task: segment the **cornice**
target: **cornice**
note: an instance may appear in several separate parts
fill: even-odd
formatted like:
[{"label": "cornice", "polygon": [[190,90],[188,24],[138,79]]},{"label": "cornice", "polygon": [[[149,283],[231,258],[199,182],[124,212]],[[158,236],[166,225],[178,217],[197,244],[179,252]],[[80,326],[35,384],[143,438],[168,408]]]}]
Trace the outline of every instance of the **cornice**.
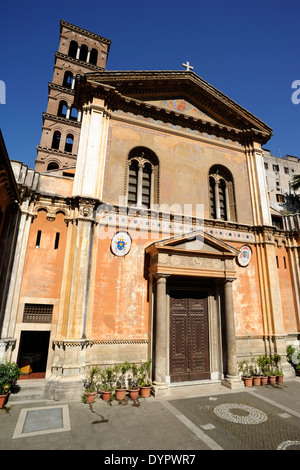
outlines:
[{"label": "cornice", "polygon": [[[243,128],[239,127],[233,127],[225,124],[209,121],[152,104],[134,97],[122,94],[116,87],[96,80],[98,74],[86,74],[83,76],[77,76],[77,82],[75,96],[75,104],[78,108],[82,107],[85,103],[92,102],[94,97],[98,97],[104,99],[107,107],[113,111],[120,110],[162,121],[199,131],[240,142],[245,145],[254,140],[258,141],[262,144],[266,143],[270,137],[270,133],[254,127]],[[162,91],[158,89],[158,94]],[[251,124],[247,121],[245,124]]]},{"label": "cornice", "polygon": [[91,38],[96,39],[108,45],[108,51],[112,40],[108,39],[96,34],[77,26],[67,22],[65,20],[61,19],[60,24],[60,31],[62,34],[62,28],[65,27],[69,29],[85,35]]},{"label": "cornice", "polygon": [[47,113],[43,113],[42,115],[43,117],[43,121],[46,119],[57,122],[63,123],[68,125],[68,127],[71,126],[79,128],[81,127],[81,122],[75,121],[59,116]]},{"label": "cornice", "polygon": [[251,113],[234,101],[211,85],[193,72],[181,71],[109,71],[105,70],[95,74],[85,74],[85,82],[93,81],[100,84],[109,84],[115,88],[122,94],[133,98],[139,96],[143,95],[148,97],[152,95],[157,96],[172,92],[183,93],[194,98],[196,104],[202,105],[205,109],[210,109],[213,115],[223,117],[225,124],[229,125],[234,120],[242,124],[242,128],[236,125],[234,127],[245,129],[245,127],[250,128],[255,128],[270,135],[272,134],[272,129]]},{"label": "cornice", "polygon": [[61,85],[56,84],[52,82],[49,82],[48,85],[48,89],[54,89],[62,92],[65,93],[69,94],[74,95],[75,93],[74,89],[71,89],[67,87],[65,87]]},{"label": "cornice", "polygon": [[69,62],[74,64],[79,65],[87,69],[90,69],[94,71],[102,71],[104,70],[102,67],[91,64],[84,61],[78,60],[80,59],[73,58],[63,53],[56,51],[55,54],[55,59],[58,58],[59,58],[65,61],[65,62]]}]

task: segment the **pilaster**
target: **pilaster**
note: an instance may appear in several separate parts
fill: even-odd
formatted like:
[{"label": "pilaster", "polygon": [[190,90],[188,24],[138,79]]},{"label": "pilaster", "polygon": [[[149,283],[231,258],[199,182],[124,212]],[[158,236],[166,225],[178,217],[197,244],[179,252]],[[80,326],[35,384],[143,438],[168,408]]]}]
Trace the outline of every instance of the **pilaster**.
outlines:
[{"label": "pilaster", "polygon": [[73,197],[85,197],[102,199],[104,179],[106,152],[109,123],[109,118],[102,103],[102,104],[92,104],[84,106],[83,113],[82,127],[77,158],[77,164],[74,182],[73,193]]}]

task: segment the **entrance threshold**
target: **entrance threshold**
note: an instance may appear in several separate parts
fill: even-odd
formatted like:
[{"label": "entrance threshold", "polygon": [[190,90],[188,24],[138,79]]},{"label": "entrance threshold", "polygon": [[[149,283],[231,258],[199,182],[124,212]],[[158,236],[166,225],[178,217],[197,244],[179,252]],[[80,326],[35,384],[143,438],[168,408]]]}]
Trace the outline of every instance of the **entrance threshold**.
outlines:
[{"label": "entrance threshold", "polygon": [[219,379],[204,379],[206,380],[191,381],[177,382],[169,383],[168,386],[169,388],[184,387],[196,386],[203,385],[208,385],[221,384],[223,380]]}]

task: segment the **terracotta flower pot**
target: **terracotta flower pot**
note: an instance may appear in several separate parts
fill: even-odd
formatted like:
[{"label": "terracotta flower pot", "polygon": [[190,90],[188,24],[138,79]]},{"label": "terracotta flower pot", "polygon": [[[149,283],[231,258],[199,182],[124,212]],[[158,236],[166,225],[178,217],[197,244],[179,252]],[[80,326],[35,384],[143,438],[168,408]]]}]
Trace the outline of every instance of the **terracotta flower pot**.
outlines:
[{"label": "terracotta flower pot", "polygon": [[8,393],[4,394],[6,395],[0,395],[0,409],[2,409],[4,407]]},{"label": "terracotta flower pot", "polygon": [[102,397],[103,400],[105,401],[109,401],[111,396],[112,391],[101,391]]},{"label": "terracotta flower pot", "polygon": [[151,386],[144,386],[140,387],[140,393],[142,397],[147,398],[150,396],[151,392]]},{"label": "terracotta flower pot", "polygon": [[276,376],[270,376],[269,375],[268,380],[270,384],[275,384],[276,382]]},{"label": "terracotta flower pot", "polygon": [[262,376],[261,379],[261,385],[266,385],[268,382],[268,377],[266,376]]},{"label": "terracotta flower pot", "polygon": [[283,376],[277,376],[277,383],[282,383],[283,381]]},{"label": "terracotta flower pot", "polygon": [[129,397],[132,399],[137,399],[139,394],[139,389],[132,389],[130,390],[129,391]]},{"label": "terracotta flower pot", "polygon": [[94,393],[87,393],[89,394],[85,393],[85,395],[86,403],[90,403],[89,404],[94,402],[95,398],[96,392],[92,392]]},{"label": "terracotta flower pot", "polygon": [[252,387],[253,385],[253,377],[243,377],[243,380],[246,387]]},{"label": "terracotta flower pot", "polygon": [[125,399],[126,394],[127,390],[125,389],[120,388],[116,388],[115,391],[115,395],[117,400],[121,400],[120,401]]},{"label": "terracotta flower pot", "polygon": [[253,379],[253,385],[256,386],[260,386],[261,384],[261,377],[259,376],[254,376]]}]

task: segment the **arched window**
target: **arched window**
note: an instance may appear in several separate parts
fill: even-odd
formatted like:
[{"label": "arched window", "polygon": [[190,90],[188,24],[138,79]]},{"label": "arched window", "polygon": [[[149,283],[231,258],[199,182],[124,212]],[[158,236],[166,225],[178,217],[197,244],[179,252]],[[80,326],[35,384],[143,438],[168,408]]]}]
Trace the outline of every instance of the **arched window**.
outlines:
[{"label": "arched window", "polygon": [[129,164],[128,179],[128,205],[136,205],[137,203],[137,195],[138,175],[138,163],[136,160],[132,160]]},{"label": "arched window", "polygon": [[76,58],[78,46],[78,43],[75,41],[73,40],[70,42],[68,55],[73,58]]},{"label": "arched window", "polygon": [[87,59],[88,51],[88,47],[84,44],[82,45],[81,45],[80,49],[79,60],[84,61],[88,60]]},{"label": "arched window", "polygon": [[129,152],[128,163],[127,201],[129,206],[143,207],[149,209],[154,204],[158,204],[159,200],[158,183],[159,178],[158,167],[158,159],[154,152],[145,147],[136,147]]},{"label": "arched window", "polygon": [[209,176],[209,193],[210,213],[210,217],[214,219],[219,219],[229,221],[237,221],[236,209],[233,178],[231,172],[225,167],[221,165],[215,165],[210,169]]},{"label": "arched window", "polygon": [[66,102],[65,101],[61,101],[59,104],[58,108],[58,112],[57,115],[61,117],[65,117],[67,116],[67,112],[68,106]]},{"label": "arched window", "polygon": [[94,48],[93,48],[90,53],[90,57],[89,62],[90,64],[97,65],[98,51]]},{"label": "arched window", "polygon": [[73,79],[73,75],[72,72],[68,71],[66,71],[64,75],[63,86],[70,89],[72,88]]},{"label": "arched window", "polygon": [[77,121],[78,119],[78,111],[73,105],[71,108],[70,116],[70,120]]},{"label": "arched window", "polygon": [[68,152],[72,152],[73,146],[74,138],[72,134],[68,134],[66,138],[65,146],[64,150]]},{"label": "arched window", "polygon": [[58,163],[54,162],[50,162],[47,167],[47,171],[51,170],[55,170],[60,168],[59,167]]},{"label": "arched window", "polygon": [[59,131],[55,131],[53,135],[52,143],[51,148],[54,149],[58,150],[59,148],[61,137],[61,133]]}]

